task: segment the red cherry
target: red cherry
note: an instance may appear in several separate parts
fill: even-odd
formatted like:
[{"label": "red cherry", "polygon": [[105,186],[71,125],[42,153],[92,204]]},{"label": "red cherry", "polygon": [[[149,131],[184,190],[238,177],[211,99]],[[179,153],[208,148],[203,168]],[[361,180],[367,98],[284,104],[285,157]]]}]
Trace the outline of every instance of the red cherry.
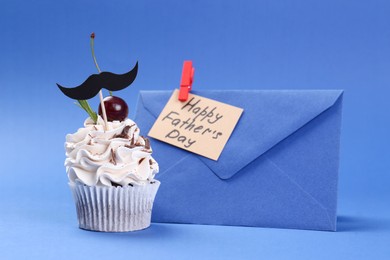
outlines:
[{"label": "red cherry", "polygon": [[[109,96],[103,99],[108,121],[116,121],[114,120],[122,121],[126,119],[128,115],[128,107],[125,101],[122,99],[118,97],[114,96]],[[101,106],[102,105],[99,105],[98,114],[103,117]]]}]

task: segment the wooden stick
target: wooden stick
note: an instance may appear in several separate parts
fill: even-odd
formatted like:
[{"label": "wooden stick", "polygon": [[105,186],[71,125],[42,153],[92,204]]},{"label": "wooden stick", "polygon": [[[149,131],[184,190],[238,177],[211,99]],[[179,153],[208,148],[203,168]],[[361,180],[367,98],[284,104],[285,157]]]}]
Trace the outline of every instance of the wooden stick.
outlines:
[{"label": "wooden stick", "polygon": [[107,125],[108,127],[108,123],[106,111],[104,104],[102,90],[100,90],[99,93],[100,100],[102,111],[103,117],[105,124],[105,130],[108,130]]}]

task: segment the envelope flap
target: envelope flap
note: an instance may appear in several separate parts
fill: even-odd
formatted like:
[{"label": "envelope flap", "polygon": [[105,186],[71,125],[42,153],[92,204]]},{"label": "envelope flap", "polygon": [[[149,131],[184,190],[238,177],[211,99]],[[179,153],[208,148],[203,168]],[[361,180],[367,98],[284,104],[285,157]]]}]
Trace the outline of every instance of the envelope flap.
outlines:
[{"label": "envelope flap", "polygon": [[[332,106],[342,94],[343,90],[230,90],[226,91],[194,91],[192,93],[209,98],[235,106],[243,108],[244,111],[237,125],[225,147],[218,161],[214,161],[199,155],[195,155],[202,161],[221,179],[229,179],[251,162],[309,122],[313,119]],[[158,117],[172,93],[171,91],[149,91],[140,93],[145,107],[154,117]]]},{"label": "envelope flap", "polygon": [[172,94],[172,91],[140,91],[140,98],[145,109],[149,111],[153,117],[157,118],[167,103],[169,99]]}]

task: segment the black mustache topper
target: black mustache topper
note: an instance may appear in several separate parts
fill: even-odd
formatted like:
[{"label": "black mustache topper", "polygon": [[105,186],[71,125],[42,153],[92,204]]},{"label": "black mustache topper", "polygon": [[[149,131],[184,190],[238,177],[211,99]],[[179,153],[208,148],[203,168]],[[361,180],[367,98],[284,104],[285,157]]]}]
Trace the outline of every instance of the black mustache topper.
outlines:
[{"label": "black mustache topper", "polygon": [[109,72],[102,72],[98,74],[94,74],[90,76],[80,85],[76,87],[72,88],[67,88],[62,86],[57,83],[57,85],[62,92],[67,96],[73,99],[80,100],[86,100],[94,97],[103,88],[112,91],[116,91],[121,90],[127,87],[132,84],[135,79],[137,75],[138,69],[138,60],[136,64],[132,70],[126,73],[122,74],[116,74]]}]

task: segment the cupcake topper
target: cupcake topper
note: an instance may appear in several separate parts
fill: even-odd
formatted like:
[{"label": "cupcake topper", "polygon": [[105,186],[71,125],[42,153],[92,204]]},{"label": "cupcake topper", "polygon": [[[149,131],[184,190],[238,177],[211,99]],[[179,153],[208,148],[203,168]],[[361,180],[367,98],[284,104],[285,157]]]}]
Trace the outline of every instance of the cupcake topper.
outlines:
[{"label": "cupcake topper", "polygon": [[[71,98],[78,100],[79,104],[90,116],[97,123],[97,114],[93,112],[88,103],[87,99],[93,98],[95,96],[99,93],[100,103],[101,103],[100,107],[102,111],[102,115],[107,127],[107,116],[105,102],[103,99],[102,89],[104,88],[110,91],[110,95],[112,96],[111,91],[116,91],[121,90],[127,87],[132,84],[135,79],[137,75],[138,69],[138,61],[136,64],[129,72],[122,74],[116,74],[109,72],[101,72],[96,59],[94,51],[94,42],[95,34],[91,33],[90,39],[92,55],[94,62],[99,74],[94,74],[90,76],[80,85],[76,87],[72,88],[64,87],[58,84],[57,85],[62,92],[62,93]],[[119,120],[114,115],[111,120]],[[118,98],[113,96],[115,103]],[[125,108],[126,115],[127,117],[127,104]],[[114,111],[114,113],[118,113],[118,111]],[[123,116],[119,117],[122,118]]]},{"label": "cupcake topper", "polygon": [[94,74],[88,77],[86,81],[77,87],[71,88],[64,87],[58,84],[57,85],[62,92],[67,96],[73,99],[82,100],[86,100],[92,98],[97,95],[99,91],[103,88],[112,91],[116,91],[121,90],[129,86],[135,79],[137,74],[138,66],[138,61],[132,70],[124,74],[116,74],[109,72],[102,72],[98,74]]}]

